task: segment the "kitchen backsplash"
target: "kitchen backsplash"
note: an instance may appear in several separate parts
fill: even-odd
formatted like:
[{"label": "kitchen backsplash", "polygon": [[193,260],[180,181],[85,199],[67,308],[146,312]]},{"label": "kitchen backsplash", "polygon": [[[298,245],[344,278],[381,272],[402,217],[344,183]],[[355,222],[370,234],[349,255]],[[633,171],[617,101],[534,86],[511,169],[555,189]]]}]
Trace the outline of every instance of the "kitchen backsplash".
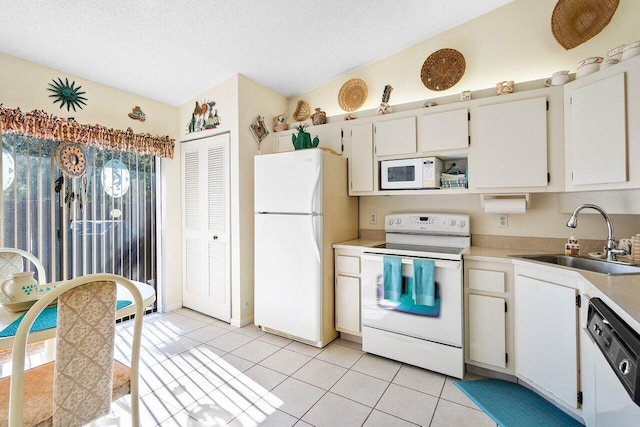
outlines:
[{"label": "kitchen backsplash", "polygon": [[[556,251],[559,253],[564,253],[564,246],[566,242],[566,238],[553,238],[495,235],[472,234],[472,246],[495,248],[536,250],[545,251]],[[590,252],[602,252],[605,242],[604,240],[590,239],[580,239],[581,255],[586,255]],[[385,234],[384,230],[365,229],[360,229],[359,237],[364,240],[385,240]]]}]

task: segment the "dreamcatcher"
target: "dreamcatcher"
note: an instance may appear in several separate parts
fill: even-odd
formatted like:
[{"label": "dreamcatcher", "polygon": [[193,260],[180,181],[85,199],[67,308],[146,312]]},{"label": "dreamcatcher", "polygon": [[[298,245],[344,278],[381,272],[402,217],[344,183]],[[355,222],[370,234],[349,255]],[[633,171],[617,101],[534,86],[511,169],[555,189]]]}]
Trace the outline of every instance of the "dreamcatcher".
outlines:
[{"label": "dreamcatcher", "polygon": [[[86,195],[87,187],[87,179],[85,175],[87,167],[87,156],[82,146],[77,143],[67,141],[63,141],[57,147],[55,153],[55,160],[61,172],[60,176],[55,182],[55,192],[59,193],[66,181],[65,195],[64,202],[69,210],[74,202],[78,202],[79,209],[82,211]],[[80,183],[78,191],[74,191],[73,179],[80,178]]]}]

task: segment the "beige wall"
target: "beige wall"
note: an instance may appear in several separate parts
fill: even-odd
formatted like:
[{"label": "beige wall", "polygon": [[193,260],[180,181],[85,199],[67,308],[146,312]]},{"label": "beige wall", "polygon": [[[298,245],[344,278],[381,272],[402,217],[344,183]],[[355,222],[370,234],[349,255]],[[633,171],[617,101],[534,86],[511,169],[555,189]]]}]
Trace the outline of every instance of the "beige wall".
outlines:
[{"label": "beige wall", "polygon": [[[249,126],[259,114],[265,117],[267,125],[271,128],[271,118],[286,109],[286,98],[264,87],[241,75],[236,75],[179,107],[180,123],[188,123],[196,101],[214,100],[221,120],[221,125],[215,130],[200,132],[183,137],[190,138],[204,136],[230,131],[231,191],[231,273],[232,290],[231,303],[232,307],[231,323],[235,325],[244,325],[252,322],[254,309],[253,272],[253,234],[254,227],[253,190],[254,184],[253,159],[258,153],[258,145],[249,130]],[[261,144],[261,153],[272,152],[272,133]]]},{"label": "beige wall", "polygon": [[[471,221],[472,234],[542,237],[568,237],[573,231],[578,239],[591,239],[604,240],[607,236],[607,229],[602,216],[592,211],[584,210],[579,217],[578,227],[572,231],[565,225],[571,214],[558,212],[558,194],[532,194],[530,206],[525,214],[508,214],[508,228],[498,228],[498,216],[494,214],[485,214],[481,207],[479,195],[403,196],[388,196],[360,197],[360,228],[384,230],[384,215],[400,212],[445,212],[469,214]],[[610,215],[613,223],[616,238],[626,238],[640,232],[640,215]],[[369,215],[372,211],[378,214],[377,224],[369,224]]]},{"label": "beige wall", "polygon": [[[618,8],[609,25],[596,37],[577,47],[567,51],[555,41],[551,31],[550,18],[557,0],[517,0],[483,16],[352,72],[310,91],[289,98],[288,118],[292,116],[297,100],[303,99],[309,102],[311,109],[322,107],[330,116],[346,114],[339,107],[337,98],[341,86],[348,80],[355,77],[362,78],[368,85],[368,97],[361,110],[376,109],[380,102],[385,84],[390,84],[394,87],[390,99],[391,105],[431,99],[442,96],[458,94],[464,90],[477,90],[492,87],[499,81],[510,80],[521,82],[550,77],[553,72],[565,69],[575,72],[577,62],[591,56],[605,56],[609,50],[623,43],[640,39],[640,32],[637,24],[640,20],[640,3],[636,0],[621,0]],[[437,92],[427,89],[420,80],[420,71],[423,63],[430,54],[442,48],[455,48],[463,54],[466,61],[466,71],[461,80],[449,90]],[[389,37],[393,37],[393,30],[389,28]]]},{"label": "beige wall", "polygon": [[[132,128],[135,133],[149,133],[156,135],[176,137],[175,107],[151,100],[39,65],[0,53],[0,102],[6,108],[19,108],[24,112],[40,109],[60,117],[74,117],[77,122],[85,124],[98,124],[119,129]],[[54,105],[48,85],[52,79],[68,78],[70,83],[75,80],[76,86],[82,86],[81,91],[85,91],[86,105],[76,111],[59,108],[59,103]],[[130,119],[127,115],[136,106],[140,106],[147,116],[145,122]]]},{"label": "beige wall", "polygon": [[[25,112],[39,109],[61,117],[73,117],[81,124],[98,124],[119,129],[131,128],[135,133],[147,133],[176,138],[178,133],[175,107],[122,91],[33,63],[9,56],[0,53],[0,103],[7,108],[19,108]],[[174,203],[176,193],[179,201],[180,183],[173,177],[180,176],[179,150],[173,159],[163,159],[161,167],[166,192],[163,209],[166,215],[165,220],[167,224],[180,224],[180,205]],[[67,111],[66,106],[63,110],[49,98],[48,83],[57,78],[68,79],[81,86],[87,100],[83,109]],[[181,294],[175,294],[173,290],[180,287],[181,279],[181,266],[177,263],[165,262],[163,274],[168,290],[167,294],[160,294],[158,303],[161,308],[180,303]],[[169,259],[175,259],[175,241],[180,242],[179,228],[169,227],[165,230]],[[146,115],[145,122],[130,119],[127,114],[136,106],[140,106]]]},{"label": "beige wall", "polygon": [[[272,131],[272,118],[286,110],[286,98],[266,88],[243,76],[239,76],[239,109],[238,113],[239,123],[238,136],[240,149],[239,158],[239,187],[240,205],[238,223],[241,245],[239,256],[240,282],[240,289],[234,291],[234,296],[239,290],[240,294],[235,300],[232,313],[234,320],[240,316],[240,323],[244,325],[253,321],[254,305],[254,158],[258,153],[258,146],[248,127],[259,115],[264,116],[266,125]],[[274,134],[272,133],[260,143],[260,150],[262,154],[272,152]]]},{"label": "beige wall", "polygon": [[[362,78],[367,83],[369,92],[367,101],[360,111],[365,115],[378,106],[385,84],[394,86],[390,99],[391,106],[458,94],[464,90],[477,90],[494,87],[496,82],[507,80],[521,82],[546,78],[556,71],[566,69],[575,72],[577,62],[591,56],[605,56],[609,50],[623,43],[640,39],[640,2],[633,0],[622,0],[611,22],[599,35],[582,45],[568,51],[558,44],[551,33],[550,18],[557,0],[517,0],[512,3],[435,37],[348,74],[311,91],[289,98],[289,118],[300,98],[306,100],[312,108],[321,107],[331,116],[341,116],[346,113],[339,108],[337,97],[341,85],[350,78]],[[568,217],[567,213],[558,213],[558,194],[535,194],[530,208],[525,215],[510,215],[508,228],[498,228],[496,214],[484,214],[480,206],[479,196],[471,195],[431,196],[360,197],[360,229],[384,229],[382,218],[389,213],[407,211],[462,212],[472,215],[472,233],[502,235],[564,237],[571,233],[564,225]],[[433,52],[442,48],[455,48],[463,54],[466,60],[466,71],[460,82],[447,91],[437,92],[428,90],[420,80],[420,70],[425,59]],[[577,237],[598,239],[606,237],[606,228],[600,215],[582,215],[576,233]],[[627,237],[640,231],[640,221],[638,215],[612,215],[617,238]],[[370,224],[368,215],[371,211],[378,213],[378,224]]]}]

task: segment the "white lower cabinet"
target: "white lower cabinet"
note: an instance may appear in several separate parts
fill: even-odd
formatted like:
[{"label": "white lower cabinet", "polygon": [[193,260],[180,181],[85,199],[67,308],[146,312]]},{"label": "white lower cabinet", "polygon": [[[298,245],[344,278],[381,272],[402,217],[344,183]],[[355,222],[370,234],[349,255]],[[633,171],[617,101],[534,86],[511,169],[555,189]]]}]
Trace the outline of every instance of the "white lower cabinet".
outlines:
[{"label": "white lower cabinet", "polygon": [[336,330],[353,335],[361,336],[362,332],[361,322],[360,301],[360,277],[361,265],[360,263],[362,251],[358,246],[353,249],[347,249],[337,248],[334,250],[335,254],[335,326]]},{"label": "white lower cabinet", "polygon": [[572,409],[579,408],[578,395],[578,378],[579,374],[578,357],[578,308],[575,301],[579,291],[572,287],[570,281],[556,280],[548,275],[542,278],[531,277],[530,272],[522,276],[516,268],[515,288],[516,376],[540,390],[552,399]]},{"label": "white lower cabinet", "polygon": [[495,262],[472,260],[465,260],[464,266],[465,272],[465,363],[487,369],[513,375],[514,371],[513,342],[513,316],[512,312],[513,266],[510,260],[503,262]]},{"label": "white lower cabinet", "polygon": [[469,359],[473,361],[504,368],[506,367],[506,324],[505,299],[501,298],[471,294],[468,296],[469,328]]}]

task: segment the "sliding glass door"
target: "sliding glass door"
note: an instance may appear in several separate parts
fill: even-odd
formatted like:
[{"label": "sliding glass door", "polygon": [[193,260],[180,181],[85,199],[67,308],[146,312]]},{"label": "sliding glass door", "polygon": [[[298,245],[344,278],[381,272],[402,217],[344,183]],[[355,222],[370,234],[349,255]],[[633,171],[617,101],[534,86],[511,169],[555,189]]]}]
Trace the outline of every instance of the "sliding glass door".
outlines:
[{"label": "sliding glass door", "polygon": [[2,161],[3,181],[0,202],[2,213],[0,224],[0,245],[26,250],[41,259],[46,269],[48,281],[62,280],[93,273],[115,273],[131,279],[155,285],[157,274],[156,210],[157,200],[156,157],[83,146],[87,159],[87,167],[85,177],[73,179],[63,178],[55,160],[57,142],[6,134],[2,136]]}]

